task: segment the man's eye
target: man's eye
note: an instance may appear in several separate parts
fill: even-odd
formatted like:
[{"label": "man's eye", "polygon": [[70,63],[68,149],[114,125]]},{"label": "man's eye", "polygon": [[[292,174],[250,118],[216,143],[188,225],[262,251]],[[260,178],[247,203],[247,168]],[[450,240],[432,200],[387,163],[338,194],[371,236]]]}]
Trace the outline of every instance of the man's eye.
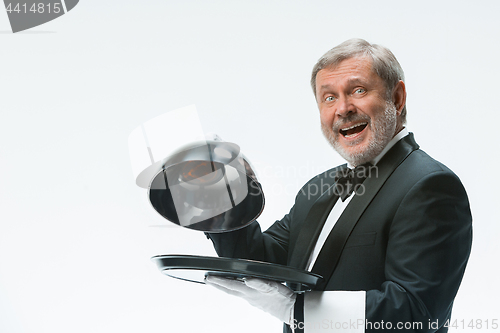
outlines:
[{"label": "man's eye", "polygon": [[355,90],[355,93],[360,94],[365,92],[366,90],[362,88],[359,88]]},{"label": "man's eye", "polygon": [[326,97],[325,101],[331,102],[329,101],[334,101],[335,98],[333,96],[329,96],[327,97]]}]

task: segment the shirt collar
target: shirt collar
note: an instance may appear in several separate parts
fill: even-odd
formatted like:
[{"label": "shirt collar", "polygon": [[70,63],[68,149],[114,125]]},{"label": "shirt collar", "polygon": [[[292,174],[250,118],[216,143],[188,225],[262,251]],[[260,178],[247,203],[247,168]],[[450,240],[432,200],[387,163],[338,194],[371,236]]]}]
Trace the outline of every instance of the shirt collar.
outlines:
[{"label": "shirt collar", "polygon": [[[369,162],[373,165],[376,165],[382,158],[396,143],[409,134],[408,130],[405,126],[400,132],[395,135],[393,139],[389,142],[379,155],[376,157],[371,161]],[[351,169],[355,168],[349,163],[348,162],[348,167]]]}]

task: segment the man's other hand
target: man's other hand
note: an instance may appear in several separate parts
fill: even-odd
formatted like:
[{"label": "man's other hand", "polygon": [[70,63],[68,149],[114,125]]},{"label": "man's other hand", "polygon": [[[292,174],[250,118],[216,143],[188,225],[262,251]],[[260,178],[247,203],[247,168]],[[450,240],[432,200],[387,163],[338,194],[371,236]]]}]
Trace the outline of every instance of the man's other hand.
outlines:
[{"label": "man's other hand", "polygon": [[296,296],[289,288],[282,284],[277,282],[256,278],[245,278],[244,281],[208,275],[205,279],[205,283],[225,292],[229,294],[243,298],[252,305],[264,311],[269,313],[280,320],[285,323],[290,324],[291,322]]}]

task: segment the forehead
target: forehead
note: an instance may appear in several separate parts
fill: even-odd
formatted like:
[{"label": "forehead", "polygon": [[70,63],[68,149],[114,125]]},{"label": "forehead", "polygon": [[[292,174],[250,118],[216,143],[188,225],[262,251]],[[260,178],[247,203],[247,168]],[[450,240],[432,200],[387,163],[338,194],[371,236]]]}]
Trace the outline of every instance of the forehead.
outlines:
[{"label": "forehead", "polygon": [[353,80],[369,80],[378,78],[378,76],[372,69],[372,60],[367,57],[354,57],[342,61],[336,65],[325,68],[319,71],[316,77],[317,89],[320,89],[322,84],[327,81],[336,81],[344,79]]}]

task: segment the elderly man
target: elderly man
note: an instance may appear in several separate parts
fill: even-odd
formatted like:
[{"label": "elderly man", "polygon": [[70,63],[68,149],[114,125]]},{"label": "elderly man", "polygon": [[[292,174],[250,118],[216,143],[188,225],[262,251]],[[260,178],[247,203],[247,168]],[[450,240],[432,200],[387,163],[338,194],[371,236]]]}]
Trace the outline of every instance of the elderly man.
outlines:
[{"label": "elderly man", "polygon": [[322,331],[377,332],[386,330],[412,332],[447,332],[454,298],[459,288],[470,252],[472,237],[471,217],[467,195],[458,177],[449,169],[422,151],[406,128],[406,93],[403,70],[389,49],[354,38],[341,44],[326,53],[314,67],[311,82],[319,109],[322,131],[333,147],[348,163],[314,177],[297,194],[295,203],[288,214],[262,233],[257,221],[240,230],[221,234],[209,234],[220,256],[261,260],[309,270],[324,277],[316,290],[297,295],[281,284],[257,279],[240,281],[209,277],[207,283],[227,292],[245,298],[252,304],[276,316],[286,324],[284,330],[312,332]]}]

